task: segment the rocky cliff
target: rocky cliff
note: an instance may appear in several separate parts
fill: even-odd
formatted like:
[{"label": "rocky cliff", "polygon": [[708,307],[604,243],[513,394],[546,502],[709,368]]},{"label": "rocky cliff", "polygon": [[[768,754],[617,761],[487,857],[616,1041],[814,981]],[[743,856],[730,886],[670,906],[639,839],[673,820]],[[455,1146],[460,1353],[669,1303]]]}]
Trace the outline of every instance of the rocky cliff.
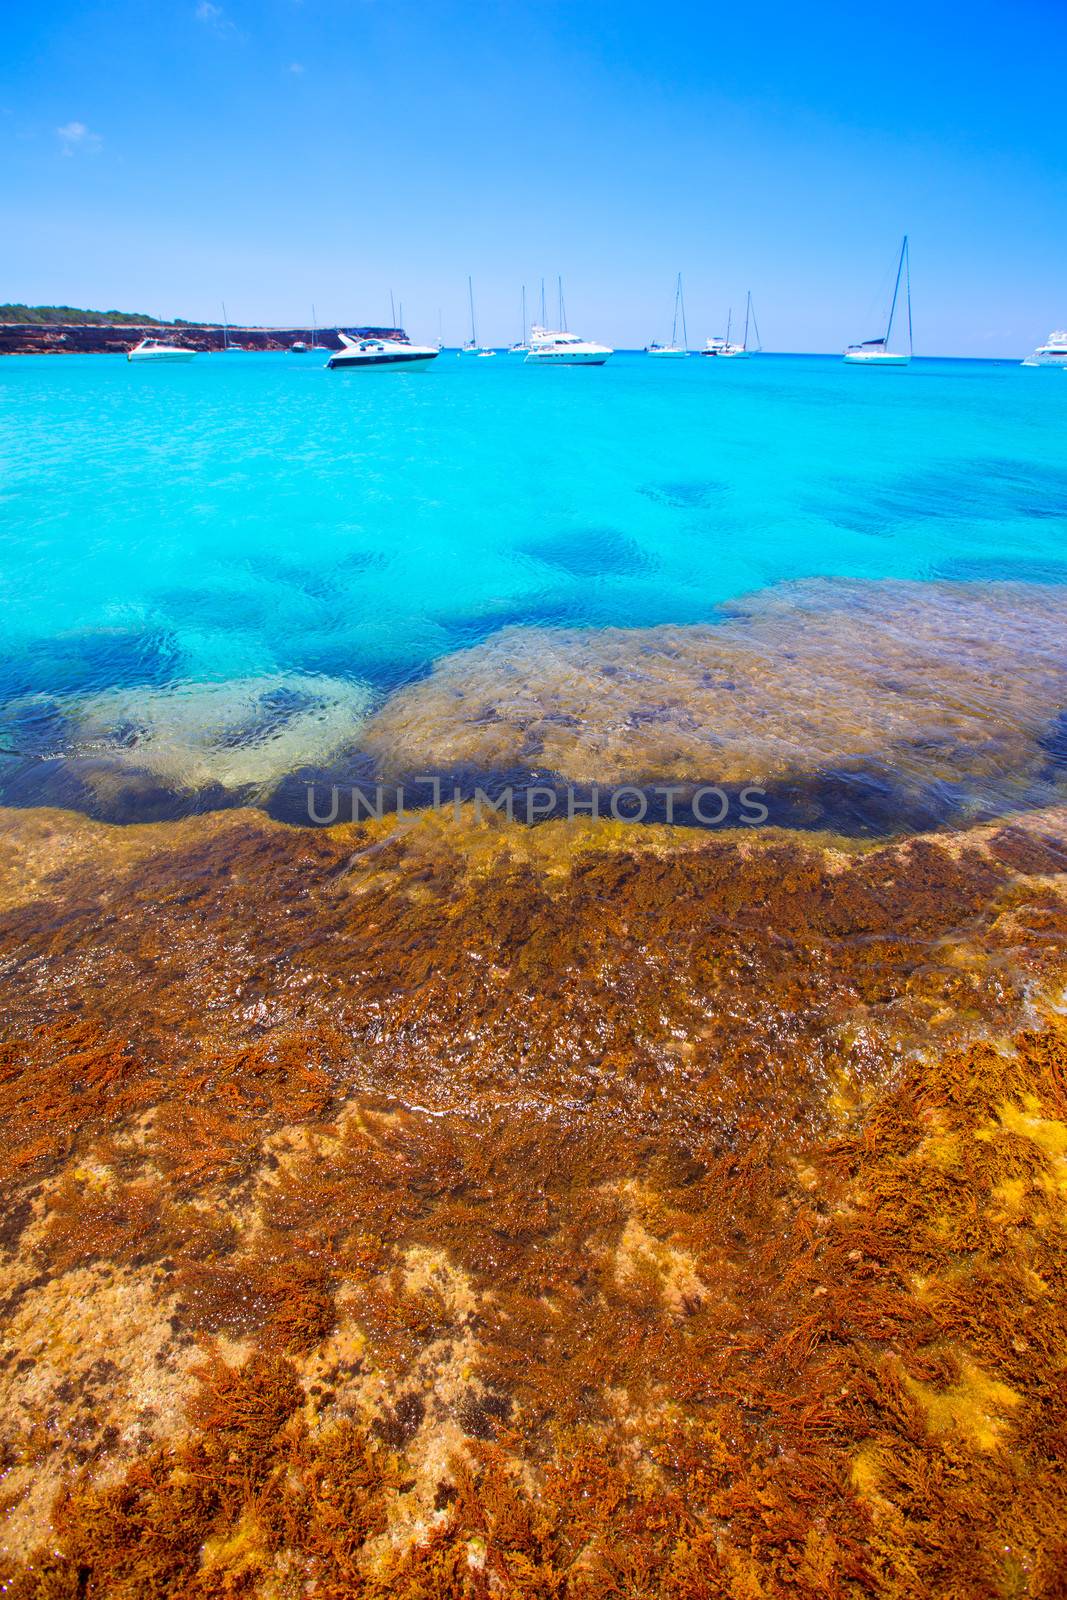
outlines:
[{"label": "rocky cliff", "polygon": [[[133,324],[66,324],[0,323],[0,354],[89,353],[125,353],[145,337],[152,337],[199,351],[218,351],[224,348],[226,331],[222,326],[185,324],[180,326]],[[230,343],[242,349],[284,351],[296,341],[312,344],[313,331],[309,328],[232,327],[228,329]],[[332,349],[340,348],[340,342],[336,328],[314,329],[314,342]],[[403,337],[401,330],[378,328],[351,328],[344,331],[359,335]]]}]

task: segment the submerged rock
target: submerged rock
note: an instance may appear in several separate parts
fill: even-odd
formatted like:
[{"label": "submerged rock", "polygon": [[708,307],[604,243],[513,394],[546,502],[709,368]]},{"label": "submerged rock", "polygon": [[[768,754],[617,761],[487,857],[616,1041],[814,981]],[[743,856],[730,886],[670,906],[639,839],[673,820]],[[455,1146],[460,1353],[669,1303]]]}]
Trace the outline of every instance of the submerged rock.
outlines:
[{"label": "submerged rock", "polygon": [[1049,801],[1062,778],[1047,752],[1067,697],[1067,589],[1041,586],[814,580],[774,588],[724,608],[716,625],[599,630],[507,628],[480,646],[441,659],[430,676],[395,693],[364,728],[360,742],[386,776],[464,769],[488,772],[537,769],[574,784],[760,784],[778,792],[795,786],[799,804],[833,788],[883,790],[892,804],[925,818]]},{"label": "submerged rock", "polygon": [[591,823],[525,828],[463,814],[298,831],[249,810],[123,830],[60,812],[0,812],[0,1120],[5,1140],[0,1443],[6,1468],[2,1581],[13,1596],[106,1594],[541,1595],[586,1600],[640,1583],[650,1597],[940,1594],[1052,1593],[1063,1507],[1058,1465],[1065,1317],[1058,1297],[1067,1134],[1064,940],[1067,936],[1067,811],[876,847],[770,830],[719,837]]}]

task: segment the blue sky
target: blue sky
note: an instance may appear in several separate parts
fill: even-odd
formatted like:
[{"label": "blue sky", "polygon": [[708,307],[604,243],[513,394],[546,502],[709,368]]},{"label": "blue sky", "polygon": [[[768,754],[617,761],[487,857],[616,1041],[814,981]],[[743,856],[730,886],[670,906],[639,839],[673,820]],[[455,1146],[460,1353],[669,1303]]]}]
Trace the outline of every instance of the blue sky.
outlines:
[{"label": "blue sky", "polygon": [[830,350],[877,333],[902,232],[911,234],[917,348],[925,353],[1019,355],[1067,320],[1067,216],[1061,70],[1067,51],[1067,5],[1058,3],[796,4],[717,5],[528,0],[155,0],[155,4],[59,4],[7,7],[0,93],[0,298],[216,318],[223,298],[235,323],[306,320],[313,300],[324,323],[388,320],[391,289],[413,336],[466,336],[466,273],[474,274],[480,338],[509,343],[518,333],[520,288],[563,273],[570,326],[625,347],[668,334],[675,272],[685,275],[691,341],[703,342],[752,288],[767,348]]}]

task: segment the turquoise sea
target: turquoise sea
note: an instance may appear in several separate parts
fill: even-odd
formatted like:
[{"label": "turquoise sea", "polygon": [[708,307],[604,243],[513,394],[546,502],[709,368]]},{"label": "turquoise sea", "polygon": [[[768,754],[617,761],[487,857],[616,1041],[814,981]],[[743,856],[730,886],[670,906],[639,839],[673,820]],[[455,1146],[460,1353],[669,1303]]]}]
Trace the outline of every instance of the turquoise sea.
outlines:
[{"label": "turquoise sea", "polygon": [[[816,576],[1058,584],[1067,581],[1067,375],[1001,363],[918,359],[907,371],[857,371],[835,358],[762,356],[746,362],[659,362],[621,352],[604,369],[533,369],[505,353],[488,362],[446,353],[426,373],[332,373],[319,355],[200,355],[190,366],[136,367],[112,356],[14,357],[0,362],[0,708],[0,796],[23,803],[54,793],[56,760],[137,738],[137,706],[153,705],[156,720],[206,717],[223,744],[247,704],[288,724],[284,761],[315,760],[315,727],[361,717],[440,658],[510,625],[641,626],[709,620],[720,602],[788,580]],[[316,714],[293,719],[305,698]]]}]

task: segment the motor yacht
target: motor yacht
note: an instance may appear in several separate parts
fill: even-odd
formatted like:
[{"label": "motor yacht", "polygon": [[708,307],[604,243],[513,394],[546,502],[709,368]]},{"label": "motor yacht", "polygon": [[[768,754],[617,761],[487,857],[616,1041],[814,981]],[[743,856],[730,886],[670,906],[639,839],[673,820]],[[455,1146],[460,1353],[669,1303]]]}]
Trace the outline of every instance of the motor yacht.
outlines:
[{"label": "motor yacht", "polygon": [[306,342],[299,340],[293,342],[289,348],[291,353],[307,353],[310,347]]},{"label": "motor yacht", "polygon": [[562,365],[603,365],[614,352],[612,348],[591,341],[587,341],[572,333],[565,331],[550,331],[535,325],[530,332],[530,347],[524,358],[524,363]]},{"label": "motor yacht", "polygon": [[196,354],[194,350],[174,345],[169,345],[159,340],[145,337],[127,353],[127,360],[131,362],[184,363],[191,361]]},{"label": "motor yacht", "polygon": [[438,348],[412,345],[406,338],[367,337],[356,339],[338,330],[343,349],[332,353],[326,365],[328,369],[382,368],[387,367],[421,370],[438,358]]},{"label": "motor yacht", "polygon": [[[907,234],[902,243],[886,332],[882,337],[848,346],[843,354],[846,363],[876,366],[903,367],[909,365],[913,352],[911,297],[910,288],[910,261]],[[898,302],[902,281],[905,282],[908,332],[908,353],[894,352],[890,344],[894,319]]]},{"label": "motor yacht", "polygon": [[1020,364],[1027,367],[1050,366],[1067,367],[1067,331],[1059,330],[1051,333],[1045,343],[1037,349]]}]

